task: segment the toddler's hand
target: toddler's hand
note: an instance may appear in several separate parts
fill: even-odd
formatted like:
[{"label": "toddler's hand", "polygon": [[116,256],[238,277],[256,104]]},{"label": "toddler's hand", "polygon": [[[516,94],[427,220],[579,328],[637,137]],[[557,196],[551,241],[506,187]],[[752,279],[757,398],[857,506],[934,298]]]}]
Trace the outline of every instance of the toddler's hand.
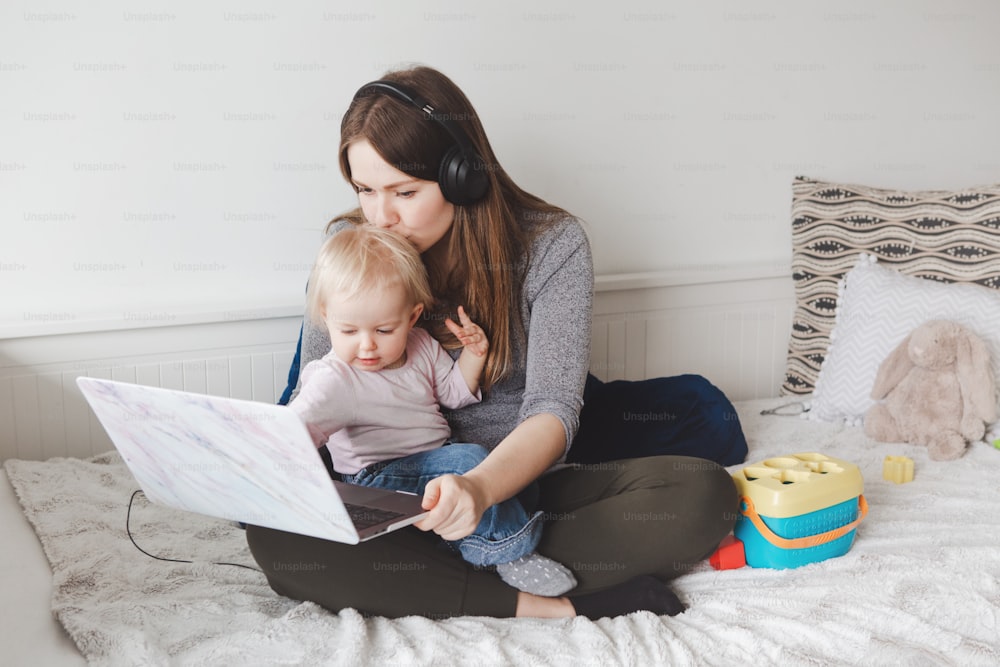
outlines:
[{"label": "toddler's hand", "polygon": [[479,357],[484,357],[488,350],[488,341],[485,332],[469,318],[462,306],[458,306],[458,314],[461,326],[449,318],[445,320],[445,324],[464,346],[465,350]]}]

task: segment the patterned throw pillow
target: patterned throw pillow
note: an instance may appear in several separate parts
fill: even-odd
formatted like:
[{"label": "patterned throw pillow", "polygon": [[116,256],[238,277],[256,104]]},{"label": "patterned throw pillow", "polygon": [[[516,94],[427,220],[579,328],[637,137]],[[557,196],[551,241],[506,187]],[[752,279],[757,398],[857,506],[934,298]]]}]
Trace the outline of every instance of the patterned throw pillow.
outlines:
[{"label": "patterned throw pillow", "polygon": [[948,284],[906,275],[875,262],[870,255],[862,254],[842,282],[838,300],[836,322],[823,366],[819,374],[808,415],[810,419],[860,425],[867,410],[874,402],[870,396],[879,365],[905,337],[921,324],[932,319],[952,320],[964,326],[983,340],[990,352],[995,377],[1000,377],[1000,291],[971,284]]},{"label": "patterned throw pillow", "polygon": [[799,177],[793,183],[792,222],[792,268],[796,302],[782,394],[806,394],[813,391],[830,342],[830,333],[834,325],[839,281],[854,266],[860,253],[868,253],[903,273],[944,282],[972,283],[1000,289],[1000,184],[955,191],[901,191],[825,182]]}]

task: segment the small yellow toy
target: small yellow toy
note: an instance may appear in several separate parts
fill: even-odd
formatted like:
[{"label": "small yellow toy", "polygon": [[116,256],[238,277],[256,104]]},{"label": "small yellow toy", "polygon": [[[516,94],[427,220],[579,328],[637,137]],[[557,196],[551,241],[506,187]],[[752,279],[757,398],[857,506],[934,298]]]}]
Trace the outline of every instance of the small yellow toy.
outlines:
[{"label": "small yellow toy", "polygon": [[902,456],[886,456],[883,463],[883,479],[899,484],[910,482],[914,479],[914,461],[908,457]]}]

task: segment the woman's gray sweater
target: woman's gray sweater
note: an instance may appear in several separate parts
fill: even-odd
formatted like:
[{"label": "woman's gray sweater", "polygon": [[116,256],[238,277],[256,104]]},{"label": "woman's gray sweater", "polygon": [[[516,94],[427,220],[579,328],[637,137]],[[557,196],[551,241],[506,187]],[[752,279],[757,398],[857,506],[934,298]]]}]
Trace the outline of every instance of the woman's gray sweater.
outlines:
[{"label": "woman's gray sweater", "polygon": [[[564,218],[535,236],[530,246],[529,263],[522,286],[521,319],[528,344],[519,335],[512,338],[512,367],[507,378],[494,384],[482,402],[457,410],[442,410],[452,429],[451,441],[478,443],[492,449],[523,420],[538,413],[551,413],[561,421],[565,429],[567,450],[578,428],[584,385],[589,367],[593,293],[593,267],[589,242],[579,221],[574,218]],[[308,317],[304,321],[300,368],[328,353],[331,346],[326,330],[310,322]],[[330,234],[334,234],[350,222],[331,226]]]}]

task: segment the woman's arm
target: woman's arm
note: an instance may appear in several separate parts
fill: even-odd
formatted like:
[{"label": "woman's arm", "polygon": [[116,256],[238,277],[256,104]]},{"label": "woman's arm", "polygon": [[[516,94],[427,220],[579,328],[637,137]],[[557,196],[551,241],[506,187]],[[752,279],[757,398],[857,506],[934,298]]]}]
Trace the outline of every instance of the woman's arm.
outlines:
[{"label": "woman's arm", "polygon": [[583,393],[590,364],[592,327],[593,266],[589,243],[582,227],[575,219],[569,219],[544,234],[532,244],[532,261],[524,280],[524,310],[527,345],[523,360],[523,391],[518,418],[518,423],[540,413],[550,413],[560,420],[564,429],[564,455],[568,450],[579,426],[579,416],[583,401]]},{"label": "woman's arm", "polygon": [[414,525],[423,530],[434,530],[445,540],[455,540],[472,534],[486,509],[515,495],[544,472],[561,457],[565,449],[565,431],[560,420],[549,413],[540,413],[521,422],[490,454],[483,462],[464,475],[446,475],[436,478],[427,484],[423,499],[423,508],[431,510],[429,516]]},{"label": "woman's arm", "polygon": [[527,272],[523,288],[527,349],[518,365],[520,377],[513,378],[510,384],[521,389],[518,425],[503,438],[481,464],[461,477],[446,476],[432,482],[425,492],[425,508],[433,508],[429,517],[417,525],[425,530],[434,530],[446,539],[457,539],[473,532],[485,508],[514,496],[564,456],[576,431],[584,386],[589,365],[593,284],[592,260],[586,235],[574,219],[551,230],[537,239],[532,248],[532,263]]}]

